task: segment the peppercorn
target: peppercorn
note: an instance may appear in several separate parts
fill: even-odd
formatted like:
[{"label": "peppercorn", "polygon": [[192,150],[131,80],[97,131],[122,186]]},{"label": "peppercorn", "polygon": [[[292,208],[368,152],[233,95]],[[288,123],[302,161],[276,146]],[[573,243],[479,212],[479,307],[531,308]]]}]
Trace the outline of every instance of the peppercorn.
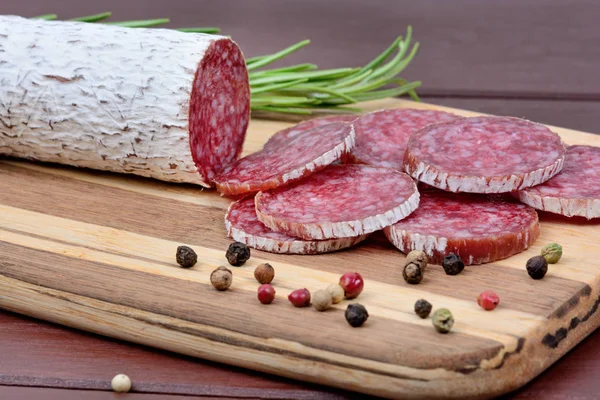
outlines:
[{"label": "peppercorn", "polygon": [[355,298],[362,292],[364,285],[364,281],[361,275],[355,272],[356,273],[346,273],[342,275],[339,281],[339,285],[343,288],[345,293],[345,297],[349,299]]},{"label": "peppercorn", "polygon": [[264,263],[257,266],[254,272],[254,276],[257,281],[262,284],[271,283],[274,278],[275,274],[274,268],[268,263]]},{"label": "peppercorn", "polygon": [[312,297],[312,304],[314,308],[318,311],[324,311],[330,308],[332,304],[332,296],[328,291],[324,290],[317,290]]},{"label": "peppercorn", "polygon": [[534,256],[527,261],[526,266],[527,271],[531,278],[536,279],[542,279],[547,272],[548,268],[548,263],[545,257],[541,256]]},{"label": "peppercorn", "polygon": [[230,244],[230,245],[226,253],[226,257],[229,263],[233,266],[240,266],[244,264],[250,257],[250,251],[249,247],[245,244],[240,242],[234,242]]},{"label": "peppercorn", "polygon": [[344,289],[338,284],[329,284],[326,289],[331,295],[333,304],[337,304],[342,301],[345,295]]},{"label": "peppercorn", "polygon": [[272,285],[268,284],[262,284],[258,289],[257,294],[258,300],[263,304],[269,304],[274,300],[275,296],[275,290]]},{"label": "peppercorn", "polygon": [[427,318],[431,312],[432,308],[432,304],[425,300],[421,299],[416,301],[414,308],[416,314],[423,319]]},{"label": "peppercorn", "polygon": [[543,256],[549,264],[554,264],[558,262],[562,256],[562,246],[556,243],[551,243],[544,246],[541,250],[541,256]]},{"label": "peppercorn", "polygon": [[288,300],[296,307],[305,307],[310,305],[311,301],[311,295],[309,290],[305,288],[295,290],[288,295]]},{"label": "peppercorn", "polygon": [[128,392],[131,388],[132,384],[131,379],[127,376],[123,374],[119,374],[112,378],[111,383],[111,387],[113,391],[118,392]]},{"label": "peppercorn", "polygon": [[418,261],[414,261],[405,265],[403,272],[403,277],[406,282],[410,284],[417,284],[421,282],[423,278],[423,270],[421,266]]},{"label": "peppercorn", "polygon": [[222,291],[227,290],[231,286],[232,282],[232,272],[227,268],[223,266],[220,266],[211,273],[210,278],[211,283],[217,290]]},{"label": "peppercorn", "polygon": [[432,316],[432,321],[433,325],[438,332],[443,333],[448,333],[451,329],[454,323],[454,319],[450,311],[444,307],[440,309],[436,310]]},{"label": "peppercorn", "polygon": [[179,265],[184,268],[190,268],[194,266],[197,262],[197,255],[193,249],[187,246],[178,246],[176,253],[176,260]]},{"label": "peppercorn", "polygon": [[365,323],[369,316],[368,312],[364,306],[358,303],[349,304],[345,312],[345,317],[348,323],[353,327],[360,327]]},{"label": "peppercorn", "polygon": [[442,264],[443,268],[447,275],[456,275],[463,271],[464,267],[464,264],[459,256],[453,253],[451,253],[444,257]]},{"label": "peppercorn", "polygon": [[486,290],[479,295],[477,299],[478,305],[485,309],[489,311],[495,309],[499,303],[499,299],[498,295],[494,292],[490,290]]},{"label": "peppercorn", "polygon": [[418,262],[421,267],[421,268],[424,272],[428,264],[428,258],[426,253],[422,251],[418,250],[413,250],[407,254],[407,259],[406,257],[405,265],[407,265],[412,262]]}]

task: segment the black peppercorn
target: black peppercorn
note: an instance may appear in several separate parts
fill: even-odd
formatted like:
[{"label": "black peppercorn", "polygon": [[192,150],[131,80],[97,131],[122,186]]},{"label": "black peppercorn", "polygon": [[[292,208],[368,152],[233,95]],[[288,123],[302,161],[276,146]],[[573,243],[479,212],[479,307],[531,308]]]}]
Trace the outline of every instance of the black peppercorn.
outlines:
[{"label": "black peppercorn", "polygon": [[353,304],[349,304],[345,312],[345,317],[348,323],[353,327],[359,327],[364,324],[364,322],[368,319],[369,315],[365,307],[358,303]]},{"label": "black peppercorn", "polygon": [[464,264],[459,256],[453,253],[451,253],[444,257],[442,264],[443,268],[447,275],[456,275],[463,271],[464,267]]},{"label": "black peppercorn", "polygon": [[239,242],[234,242],[230,244],[230,245],[226,253],[226,257],[229,263],[233,266],[240,266],[244,264],[250,257],[250,248],[246,244]]},{"label": "black peppercorn", "polygon": [[421,282],[423,278],[423,274],[424,270],[419,262],[415,261],[406,264],[403,270],[403,277],[406,282],[410,284],[417,284]]},{"label": "black peppercorn", "polygon": [[542,279],[545,275],[548,269],[548,263],[545,257],[541,256],[534,256],[527,261],[526,266],[527,271],[531,278],[536,279]]},{"label": "black peppercorn", "polygon": [[427,318],[431,312],[432,308],[432,304],[422,298],[415,303],[414,308],[416,314],[423,319]]},{"label": "black peppercorn", "polygon": [[178,246],[176,253],[176,260],[179,265],[184,268],[190,268],[194,266],[197,262],[197,255],[194,250],[187,246]]}]

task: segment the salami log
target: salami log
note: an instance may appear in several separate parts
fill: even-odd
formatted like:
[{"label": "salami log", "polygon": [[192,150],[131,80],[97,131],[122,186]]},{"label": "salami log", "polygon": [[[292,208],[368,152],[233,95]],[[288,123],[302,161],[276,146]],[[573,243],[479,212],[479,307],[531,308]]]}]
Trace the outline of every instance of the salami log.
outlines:
[{"label": "salami log", "polygon": [[337,122],[341,122],[348,123],[353,121],[359,116],[350,114],[345,114],[341,115],[335,115],[310,119],[299,123],[289,128],[283,130],[276,133],[267,141],[263,147],[264,149],[277,150],[283,150],[289,141],[299,135],[304,134],[314,128]]},{"label": "salami log", "polygon": [[513,117],[474,117],[463,118],[448,122],[429,126],[421,130],[410,138],[404,160],[405,171],[420,181],[441,189],[454,192],[491,193],[509,192],[537,185],[548,180],[559,172],[564,164],[565,148],[559,136],[542,125]]},{"label": "salami log", "polygon": [[392,244],[405,253],[415,250],[424,251],[430,258],[430,262],[440,264],[444,256],[452,252],[460,256],[466,265],[486,263],[509,257],[523,251],[533,244],[540,234],[540,227],[536,211],[530,207],[500,195],[456,194],[433,189],[421,190],[421,198],[419,208],[407,218],[389,227],[385,228],[384,232]]},{"label": "salami log", "polygon": [[299,254],[303,255],[312,254],[320,254],[340,250],[354,245],[366,239],[368,235],[361,235],[354,237],[336,239],[320,240],[303,240],[280,233],[272,231],[259,221],[256,215],[254,197],[247,197],[231,204],[225,217],[225,224],[227,231],[229,237],[239,242],[245,243],[250,247],[268,252],[284,254]]},{"label": "salami log", "polygon": [[295,185],[257,194],[255,200],[258,219],[270,229],[296,237],[319,240],[337,238],[354,237],[376,231],[393,224],[407,216],[417,208],[419,201],[419,195],[414,182],[408,175],[393,169],[360,165],[333,165],[308,177]]},{"label": "salami log", "polygon": [[431,124],[444,122],[456,119],[458,116],[450,113],[432,110],[406,109],[399,108],[376,111],[365,115],[356,120],[353,124],[356,136],[356,145],[350,154],[345,158],[344,162],[367,164],[392,168],[402,170],[404,155],[410,136],[426,126]]},{"label": "salami log", "polygon": [[565,162],[561,173],[544,183],[518,192],[518,196],[521,201],[535,208],[569,217],[576,216],[581,216],[589,219],[594,218],[600,218],[600,147],[577,145],[568,147]]},{"label": "salami log", "polygon": [[337,123],[318,126],[300,135],[289,137],[287,141],[281,140],[281,147],[266,148],[241,159],[226,169],[215,178],[217,190],[226,195],[237,195],[271,189],[300,179],[333,163],[338,160],[354,146],[354,131],[351,125],[344,123]]},{"label": "salami log", "polygon": [[215,174],[237,159],[241,151],[249,118],[250,96],[247,71],[242,53],[234,42],[222,36],[186,33],[163,29],[131,29],[102,24],[32,20],[1,15],[0,25],[0,154],[144,176],[168,181],[192,183],[210,187]]}]

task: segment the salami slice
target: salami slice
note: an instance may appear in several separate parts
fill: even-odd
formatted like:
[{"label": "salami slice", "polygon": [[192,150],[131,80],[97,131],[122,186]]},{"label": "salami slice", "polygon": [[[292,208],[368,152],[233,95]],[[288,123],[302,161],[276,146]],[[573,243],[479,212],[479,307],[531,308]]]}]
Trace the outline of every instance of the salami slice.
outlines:
[{"label": "salami slice", "polygon": [[350,154],[345,158],[344,162],[349,162],[382,166],[402,170],[404,155],[410,136],[426,126],[431,124],[444,122],[456,119],[458,116],[450,113],[432,110],[408,109],[397,108],[377,111],[365,115],[356,120],[353,124],[356,136],[356,145]]},{"label": "salami slice", "polygon": [[511,117],[475,117],[463,118],[448,122],[429,126],[421,130],[410,138],[404,160],[405,171],[420,181],[441,189],[454,192],[491,193],[500,193],[513,191],[540,184],[560,172],[564,162],[565,148],[559,136],[542,125]]},{"label": "salami slice", "polygon": [[258,220],[255,209],[255,202],[253,197],[247,197],[231,204],[225,217],[225,224],[229,237],[239,242],[243,242],[249,246],[256,249],[274,253],[287,254],[299,254],[303,255],[314,254],[319,254],[336,251],[352,246],[366,239],[369,235],[361,235],[354,237],[336,239],[320,240],[303,240],[273,231],[268,228]]},{"label": "salami slice", "polygon": [[359,115],[345,114],[342,115],[335,115],[324,117],[316,118],[301,122],[289,128],[283,130],[276,133],[267,141],[263,147],[265,149],[272,149],[281,150],[285,148],[291,139],[295,138],[297,135],[301,135],[317,127],[337,122],[349,123],[355,120]]},{"label": "salami slice", "polygon": [[518,198],[523,202],[535,208],[569,217],[580,216],[590,219],[595,218],[600,218],[600,147],[578,145],[568,147],[564,167],[560,173],[543,184],[517,192]]},{"label": "salami slice", "polygon": [[300,238],[321,240],[335,238],[353,237],[373,232],[390,225],[406,217],[418,207],[419,195],[414,182],[408,175],[393,169],[360,165],[333,165],[292,186],[271,191],[257,193],[255,200],[258,219],[270,229]]},{"label": "salami slice", "polygon": [[351,125],[339,122],[313,128],[303,134],[292,137],[279,148],[267,148],[243,158],[239,160],[215,178],[217,189],[222,193],[228,195],[237,195],[271,189],[300,179],[338,160],[354,146],[354,131]]},{"label": "salami slice", "polygon": [[452,252],[459,255],[466,265],[486,263],[505,258],[523,251],[533,244],[540,234],[540,228],[536,211],[530,207],[500,195],[456,194],[433,189],[421,190],[421,201],[418,209],[407,218],[389,227],[385,228],[384,232],[392,244],[405,253],[415,250],[425,251],[431,262],[440,264],[444,256]]},{"label": "salami slice", "polygon": [[45,21],[0,15],[0,155],[6,155],[123,173],[129,173],[168,181],[198,184],[209,187],[215,174],[236,160],[241,152],[250,113],[250,94],[247,69],[240,49],[231,39],[222,36],[186,33],[165,29],[122,28],[112,25],[75,22]]}]

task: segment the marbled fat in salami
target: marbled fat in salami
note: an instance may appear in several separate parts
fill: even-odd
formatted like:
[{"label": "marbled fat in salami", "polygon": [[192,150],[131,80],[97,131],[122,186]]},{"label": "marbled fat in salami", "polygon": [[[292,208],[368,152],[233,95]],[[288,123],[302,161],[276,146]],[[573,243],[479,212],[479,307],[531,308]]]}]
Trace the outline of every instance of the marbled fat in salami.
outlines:
[{"label": "marbled fat in salami", "polygon": [[446,122],[460,117],[456,115],[442,111],[398,108],[377,111],[365,115],[356,120],[353,124],[356,136],[356,145],[350,154],[343,161],[347,163],[357,163],[388,167],[402,170],[404,155],[410,136],[426,126],[437,123]]},{"label": "marbled fat in salami", "polygon": [[308,175],[325,167],[340,159],[343,154],[351,150],[354,145],[354,131],[351,125],[339,122],[313,128],[301,135],[291,137],[278,148],[266,148],[239,160],[215,178],[217,189],[222,193],[228,195],[237,195],[272,189],[303,178]]},{"label": "marbled fat in salami", "polygon": [[580,216],[588,218],[600,218],[600,147],[576,145],[568,147],[564,167],[560,173],[543,184],[519,191],[518,196],[521,201],[535,208],[569,217]]},{"label": "marbled fat in salami", "polygon": [[366,239],[369,235],[361,235],[353,237],[323,240],[304,240],[273,231],[268,228],[258,220],[255,209],[254,197],[247,197],[231,204],[225,217],[225,224],[228,236],[236,241],[244,243],[251,247],[256,249],[274,253],[287,254],[299,254],[303,255],[314,254],[319,254],[336,251],[350,247]]},{"label": "marbled fat in salami", "polygon": [[285,234],[302,238],[320,240],[334,238],[354,237],[379,230],[404,218],[418,207],[419,195],[414,182],[408,175],[393,169],[361,165],[333,165],[308,177],[294,185],[266,192],[259,192],[255,199],[258,219],[271,229]]},{"label": "marbled fat in salami", "polygon": [[267,141],[263,147],[265,149],[270,149],[283,150],[290,140],[298,136],[306,133],[314,128],[337,122],[349,123],[357,119],[359,115],[346,114],[341,115],[335,115],[310,119],[299,123],[289,128],[280,131],[276,133]]},{"label": "marbled fat in salami", "polygon": [[537,213],[533,208],[519,203],[512,198],[499,195],[457,194],[429,188],[421,191],[421,198],[419,208],[404,220],[384,229],[384,232],[392,244],[405,253],[415,250],[424,251],[430,258],[430,262],[440,264],[443,258],[451,252],[460,255],[465,265],[480,264],[506,258],[523,251],[532,245],[541,233]]},{"label": "marbled fat in salami", "polygon": [[559,136],[542,125],[513,117],[472,117],[428,126],[418,132],[410,138],[404,160],[404,170],[420,181],[441,189],[454,192],[491,193],[509,192],[537,185],[546,181],[558,173],[562,168],[565,156],[565,148]]}]

